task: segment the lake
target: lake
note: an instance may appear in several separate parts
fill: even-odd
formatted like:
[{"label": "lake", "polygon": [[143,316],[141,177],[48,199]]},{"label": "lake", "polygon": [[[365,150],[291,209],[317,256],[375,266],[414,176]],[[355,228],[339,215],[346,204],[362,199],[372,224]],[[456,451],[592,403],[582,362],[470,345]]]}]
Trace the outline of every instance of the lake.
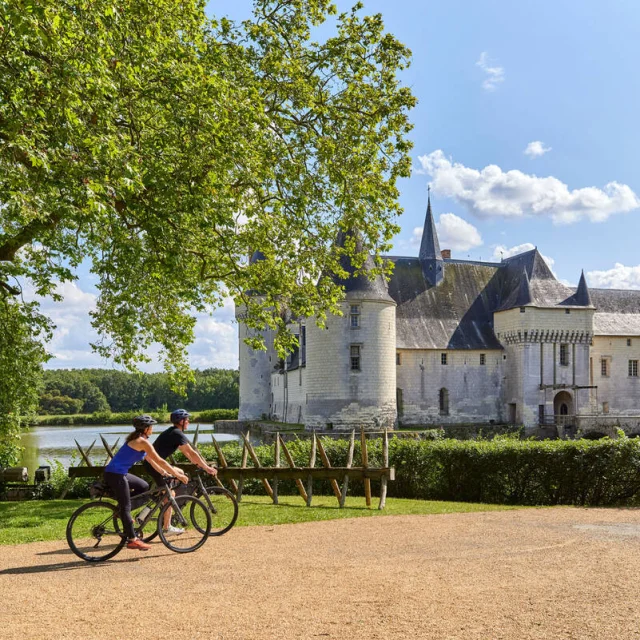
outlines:
[{"label": "lake", "polygon": [[[91,453],[91,459],[94,464],[104,464],[107,455],[100,438],[101,433],[111,448],[118,439],[118,447],[122,444],[127,434],[132,431],[132,427],[127,425],[75,425],[73,426],[46,426],[32,427],[21,435],[21,444],[24,449],[19,465],[28,467],[29,475],[32,481],[36,469],[41,465],[52,464],[54,460],[59,460],[65,467],[69,466],[75,453],[75,464],[79,464],[80,456],[74,441],[75,440],[86,450],[94,440],[96,441]],[[199,443],[211,443],[211,435],[214,431],[213,424],[200,424]],[[221,443],[234,440],[242,440],[239,435],[215,433],[216,440]],[[158,425],[150,439],[151,443],[169,425]],[[186,432],[191,440],[195,433],[195,426]]]}]

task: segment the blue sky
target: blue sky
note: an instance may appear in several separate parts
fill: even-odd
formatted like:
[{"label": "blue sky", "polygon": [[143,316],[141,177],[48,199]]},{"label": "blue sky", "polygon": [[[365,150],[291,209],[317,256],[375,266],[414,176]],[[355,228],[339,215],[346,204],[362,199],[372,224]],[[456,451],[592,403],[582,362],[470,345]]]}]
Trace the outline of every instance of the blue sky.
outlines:
[{"label": "blue sky", "polygon": [[[365,0],[363,13],[383,13],[386,28],[413,51],[413,65],[401,77],[420,101],[412,113],[414,175],[399,184],[404,214],[400,220],[402,229],[394,242],[394,255],[417,255],[426,204],[426,184],[432,185],[432,202],[442,248],[451,248],[453,257],[492,260],[537,246],[561,281],[576,284],[582,268],[591,287],[640,288],[640,256],[637,250],[640,213],[640,128],[638,124],[640,85],[637,63],[640,58],[640,4],[633,0],[539,0],[535,2],[493,1]],[[111,366],[90,353],[91,333],[86,312],[94,302],[95,290],[86,274],[74,285],[65,285],[66,303],[45,303],[59,325],[51,349],[55,356],[49,367]],[[237,367],[237,335],[231,303],[212,317],[201,317],[190,354],[193,367]],[[242,20],[250,15],[250,0],[209,2],[208,13]],[[339,10],[348,10],[354,2],[338,2]],[[159,370],[155,362],[145,368]]]}]

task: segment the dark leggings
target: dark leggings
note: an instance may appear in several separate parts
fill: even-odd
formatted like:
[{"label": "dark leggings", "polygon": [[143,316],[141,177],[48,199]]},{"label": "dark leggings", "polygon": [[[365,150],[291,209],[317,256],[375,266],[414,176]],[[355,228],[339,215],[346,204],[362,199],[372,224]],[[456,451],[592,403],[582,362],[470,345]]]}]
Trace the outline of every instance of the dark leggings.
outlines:
[{"label": "dark leggings", "polygon": [[147,491],[149,487],[148,483],[142,479],[132,474],[128,473],[126,475],[108,472],[104,472],[105,481],[113,492],[118,502],[125,533],[130,540],[136,537],[133,521],[131,514],[131,497]]}]

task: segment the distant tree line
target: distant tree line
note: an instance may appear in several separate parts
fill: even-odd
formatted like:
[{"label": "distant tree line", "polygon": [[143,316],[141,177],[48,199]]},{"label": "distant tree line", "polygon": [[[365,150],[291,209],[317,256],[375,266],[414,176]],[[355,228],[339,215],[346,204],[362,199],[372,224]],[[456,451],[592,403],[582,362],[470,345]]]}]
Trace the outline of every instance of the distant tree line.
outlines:
[{"label": "distant tree line", "polygon": [[195,370],[195,379],[187,385],[185,397],[171,391],[168,374],[162,373],[131,373],[101,369],[61,369],[44,371],[44,383],[39,402],[39,413],[54,415],[86,413],[109,411],[113,412],[170,410],[177,407],[195,411],[210,409],[233,409],[239,406],[238,370],[216,369]]}]

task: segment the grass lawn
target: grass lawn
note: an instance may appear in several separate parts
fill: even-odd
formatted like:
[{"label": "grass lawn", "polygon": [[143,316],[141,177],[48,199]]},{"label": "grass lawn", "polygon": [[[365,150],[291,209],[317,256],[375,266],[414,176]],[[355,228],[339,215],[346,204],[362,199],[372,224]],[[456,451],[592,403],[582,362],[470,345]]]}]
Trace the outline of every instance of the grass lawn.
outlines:
[{"label": "grass lawn", "polygon": [[[308,509],[299,496],[280,496],[280,505],[274,505],[267,496],[244,496],[240,504],[238,520],[236,526],[275,525],[344,518],[418,514],[432,514],[505,510],[519,508],[511,506],[430,501],[388,498],[384,511],[377,510],[377,500],[373,499],[371,508],[366,507],[364,497],[348,497],[345,509],[339,509],[334,496],[313,496],[313,506]],[[50,500],[46,501],[0,502],[0,545],[7,545],[50,540],[64,540],[67,521],[74,510],[88,500]]]}]

